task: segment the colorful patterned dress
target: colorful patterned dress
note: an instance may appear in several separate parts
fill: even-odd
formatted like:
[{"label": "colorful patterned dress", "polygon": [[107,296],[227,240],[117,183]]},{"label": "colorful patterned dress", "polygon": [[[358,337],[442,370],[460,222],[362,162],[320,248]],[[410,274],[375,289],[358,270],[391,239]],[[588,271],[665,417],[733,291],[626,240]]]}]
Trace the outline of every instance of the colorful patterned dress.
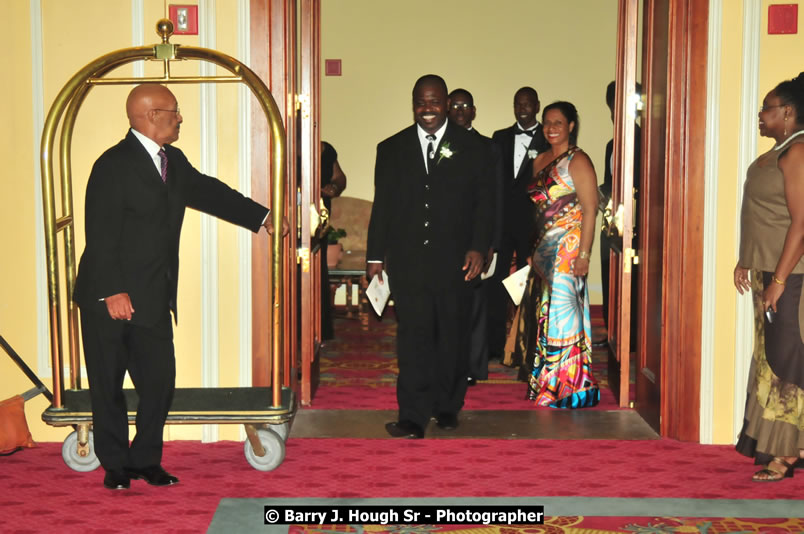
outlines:
[{"label": "colorful patterned dress", "polygon": [[571,160],[580,149],[573,147],[545,167],[531,183],[528,192],[535,206],[536,224],[530,281],[521,312],[520,339],[528,361],[532,361],[528,398],[540,406],[563,408],[594,407],[600,401],[600,391],[591,371],[591,327],[588,292],[585,278],[572,275],[573,264],[579,252],[582,214],[569,168]]}]

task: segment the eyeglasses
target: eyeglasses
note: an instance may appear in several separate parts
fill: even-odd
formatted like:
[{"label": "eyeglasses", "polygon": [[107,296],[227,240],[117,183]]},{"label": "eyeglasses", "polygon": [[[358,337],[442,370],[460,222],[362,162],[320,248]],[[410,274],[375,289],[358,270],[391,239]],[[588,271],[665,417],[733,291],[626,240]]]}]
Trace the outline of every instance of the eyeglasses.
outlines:
[{"label": "eyeglasses", "polygon": [[463,102],[465,103],[455,103],[450,106],[454,110],[464,109],[464,110],[468,109],[472,107],[473,106],[468,103]]},{"label": "eyeglasses", "polygon": [[759,111],[762,112],[772,108],[783,107],[789,105],[789,102],[779,104],[775,105],[766,105],[760,106]]},{"label": "eyeglasses", "polygon": [[169,112],[173,113],[177,115],[180,114],[180,108],[178,107],[174,110],[168,109],[152,108],[152,110],[156,111],[160,111]]}]

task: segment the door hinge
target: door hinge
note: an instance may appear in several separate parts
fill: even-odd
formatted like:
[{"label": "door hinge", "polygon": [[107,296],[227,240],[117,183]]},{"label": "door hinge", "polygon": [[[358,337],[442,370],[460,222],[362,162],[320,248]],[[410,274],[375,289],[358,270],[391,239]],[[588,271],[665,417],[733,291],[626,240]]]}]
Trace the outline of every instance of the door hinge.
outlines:
[{"label": "door hinge", "polygon": [[309,118],[310,114],[310,98],[308,94],[296,94],[296,109],[301,111],[301,115],[303,119]]},{"label": "door hinge", "polygon": [[307,247],[302,247],[297,250],[297,264],[301,264],[302,268],[302,272],[310,272],[310,249]]},{"label": "door hinge", "polygon": [[636,265],[639,264],[639,257],[634,249],[629,247],[623,251],[623,271],[630,274],[632,270],[631,267],[632,264]]}]

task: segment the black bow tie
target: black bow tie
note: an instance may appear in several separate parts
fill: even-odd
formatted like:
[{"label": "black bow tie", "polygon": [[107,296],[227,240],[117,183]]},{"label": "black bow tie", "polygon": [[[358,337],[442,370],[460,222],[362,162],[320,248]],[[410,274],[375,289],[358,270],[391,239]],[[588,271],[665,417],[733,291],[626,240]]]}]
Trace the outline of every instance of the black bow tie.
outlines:
[{"label": "black bow tie", "polygon": [[515,135],[518,135],[523,134],[533,138],[534,135],[536,130],[535,128],[530,130],[523,130],[519,128],[516,128],[515,133]]}]

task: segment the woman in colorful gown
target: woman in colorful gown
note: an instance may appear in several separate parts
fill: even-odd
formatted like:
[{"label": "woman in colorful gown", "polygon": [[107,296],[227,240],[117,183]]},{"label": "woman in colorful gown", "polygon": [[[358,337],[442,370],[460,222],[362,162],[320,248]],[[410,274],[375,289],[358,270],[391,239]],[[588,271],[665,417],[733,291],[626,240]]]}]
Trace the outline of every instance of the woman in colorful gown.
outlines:
[{"label": "woman in colorful gown", "polygon": [[596,175],[590,159],[576,144],[579,122],[575,106],[568,102],[556,102],[546,107],[543,113],[544,135],[551,148],[537,156],[534,162],[534,176],[529,188],[529,196],[534,203],[536,222],[529,285],[521,305],[518,333],[519,350],[526,355],[526,364],[531,366],[527,397],[539,406],[562,408],[578,408],[595,406],[600,401],[600,391],[591,371],[591,328],[588,292],[586,281],[595,229],[595,219],[598,203]]},{"label": "woman in colorful gown", "polygon": [[752,476],[756,482],[775,482],[792,476],[804,451],[804,301],[802,294],[804,279],[804,72],[795,79],[783,82],[766,95],[758,116],[760,135],[774,139],[775,146],[754,161],[747,171],[741,216],[740,257],[734,271],[734,283],[740,293],[749,291],[753,294],[755,323],[754,350],[750,369],[743,427],[736,448],[739,453],[754,458],[756,464],[765,466]]}]

